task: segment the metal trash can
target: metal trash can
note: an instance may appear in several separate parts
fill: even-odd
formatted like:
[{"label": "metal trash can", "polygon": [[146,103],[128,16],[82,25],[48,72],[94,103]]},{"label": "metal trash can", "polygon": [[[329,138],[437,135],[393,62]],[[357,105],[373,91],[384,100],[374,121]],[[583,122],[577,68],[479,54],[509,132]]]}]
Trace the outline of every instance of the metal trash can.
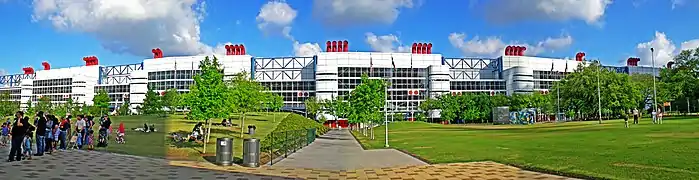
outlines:
[{"label": "metal trash can", "polygon": [[223,166],[228,166],[232,165],[233,161],[233,143],[232,138],[217,138],[216,155],[216,163]]},{"label": "metal trash can", "polygon": [[314,142],[316,135],[316,129],[314,128],[312,128],[307,130],[307,144],[309,144],[313,142]]},{"label": "metal trash can", "polygon": [[251,139],[245,139],[243,143],[243,166],[248,167],[259,167],[260,157],[260,142],[259,140],[254,138],[249,138]]},{"label": "metal trash can", "polygon": [[248,134],[252,137],[255,133],[256,126],[254,125],[249,125],[248,128]]}]

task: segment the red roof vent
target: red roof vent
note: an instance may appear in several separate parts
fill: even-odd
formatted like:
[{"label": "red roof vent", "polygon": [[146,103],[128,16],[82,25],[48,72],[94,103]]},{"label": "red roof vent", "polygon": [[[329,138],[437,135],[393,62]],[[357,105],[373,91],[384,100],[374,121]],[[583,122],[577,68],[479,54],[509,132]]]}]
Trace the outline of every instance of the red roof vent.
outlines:
[{"label": "red roof vent", "polygon": [[45,61],[43,62],[42,63],[43,68],[44,66],[44,70],[50,70],[51,69],[51,65],[47,62]]},{"label": "red roof vent", "polygon": [[349,45],[347,40],[344,40],[343,43],[343,52],[348,52],[349,50],[348,45]]},{"label": "red roof vent", "polygon": [[155,59],[159,58],[163,58],[163,53],[161,49],[157,48],[153,49],[152,48],[153,58]]},{"label": "red roof vent", "polygon": [[640,58],[631,57],[627,59],[627,66],[638,66],[638,62],[640,61]]},{"label": "red roof vent", "polygon": [[246,50],[244,45],[240,44],[235,44],[237,45],[225,45],[226,51],[226,55],[244,55],[246,54]]},{"label": "red roof vent", "polygon": [[26,67],[22,69],[24,72],[24,74],[34,74],[35,72],[33,68],[31,67]]},{"label": "red roof vent", "polygon": [[583,52],[578,52],[577,54],[576,52],[576,57],[575,61],[584,61],[586,54]]},{"label": "red roof vent", "polygon": [[98,65],[99,63],[98,58],[95,56],[86,56],[88,57],[83,57],[83,61],[85,61],[85,66],[91,66]]}]

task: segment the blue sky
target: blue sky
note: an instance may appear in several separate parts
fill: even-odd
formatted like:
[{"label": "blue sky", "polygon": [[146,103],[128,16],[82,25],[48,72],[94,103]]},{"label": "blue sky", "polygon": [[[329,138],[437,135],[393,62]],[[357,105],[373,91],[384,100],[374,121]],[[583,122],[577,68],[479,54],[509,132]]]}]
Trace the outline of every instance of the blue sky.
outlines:
[{"label": "blue sky", "polygon": [[255,56],[281,56],[308,55],[323,49],[326,40],[349,40],[351,51],[401,52],[413,42],[430,42],[434,44],[433,52],[449,57],[495,57],[502,53],[504,46],[515,44],[528,46],[529,55],[549,57],[572,57],[577,51],[584,51],[589,58],[598,58],[607,64],[617,65],[631,55],[647,59],[651,56],[647,49],[655,47],[658,64],[664,63],[680,50],[699,46],[699,24],[693,23],[699,16],[699,3],[692,1],[664,0],[585,0],[575,1],[539,0],[467,0],[457,1],[435,0],[305,0],[270,1],[231,0],[225,1],[179,0],[157,1],[148,5],[146,0],[123,1],[107,0],[0,0],[0,23],[9,28],[0,28],[0,54],[0,73],[20,73],[23,65],[40,69],[42,61],[49,61],[55,68],[82,65],[82,56],[97,55],[103,65],[135,63],[149,57],[151,48],[161,47],[166,55],[191,55],[221,52],[225,43],[245,44],[248,53]]}]

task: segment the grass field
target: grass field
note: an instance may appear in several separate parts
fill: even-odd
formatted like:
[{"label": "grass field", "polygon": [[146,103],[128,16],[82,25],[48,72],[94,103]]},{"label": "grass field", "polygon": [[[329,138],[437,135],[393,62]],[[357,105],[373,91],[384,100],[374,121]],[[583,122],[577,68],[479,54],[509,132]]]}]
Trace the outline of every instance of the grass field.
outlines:
[{"label": "grass field", "polygon": [[[389,125],[389,141],[392,148],[401,149],[435,163],[485,161],[489,160],[541,171],[557,172],[561,174],[600,178],[621,179],[691,179],[699,176],[699,118],[666,118],[663,125],[654,125],[647,119],[643,119],[640,125],[633,125],[627,129],[620,120],[606,121],[601,125],[596,121],[530,125],[443,125],[418,122],[397,122]],[[369,140],[361,135],[355,134],[366,148],[383,148],[384,144],[383,126],[376,129],[376,140]]]},{"label": "grass field", "polygon": [[[242,154],[242,140],[240,137],[240,121],[237,116],[233,117],[233,127],[212,126],[210,140],[207,146],[206,154],[203,154],[203,144],[191,142],[177,143],[173,142],[169,135],[173,132],[178,132],[182,134],[190,134],[194,125],[199,121],[183,119],[183,116],[173,115],[168,117],[146,116],[134,116],[112,117],[113,127],[115,130],[120,122],[124,122],[126,129],[126,144],[116,144],[113,139],[114,134],[110,135],[111,137],[108,148],[98,148],[98,150],[105,150],[112,152],[141,156],[172,159],[173,160],[191,160],[202,161],[206,160],[211,161],[216,151],[216,138],[221,137],[234,137],[234,154],[236,158],[240,158]],[[254,137],[261,138],[271,132],[277,125],[289,113],[253,113],[246,116],[245,127],[244,132],[247,132],[247,126],[253,124],[257,127]],[[132,128],[136,128],[143,127],[143,123],[151,124],[155,124],[157,132],[151,133],[146,133],[133,131]],[[212,122],[218,123],[222,120],[218,119]],[[243,136],[248,139],[249,135],[246,134]]]}]

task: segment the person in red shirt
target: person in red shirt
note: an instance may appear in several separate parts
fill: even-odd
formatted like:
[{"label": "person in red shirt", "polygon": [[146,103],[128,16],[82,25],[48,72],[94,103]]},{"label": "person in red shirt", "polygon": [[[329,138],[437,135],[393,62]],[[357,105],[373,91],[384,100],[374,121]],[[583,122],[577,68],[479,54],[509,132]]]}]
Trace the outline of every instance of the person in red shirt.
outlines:
[{"label": "person in red shirt", "polygon": [[123,122],[120,122],[117,134],[117,143],[119,143],[123,144],[125,142],[124,138],[125,134],[125,128]]}]

